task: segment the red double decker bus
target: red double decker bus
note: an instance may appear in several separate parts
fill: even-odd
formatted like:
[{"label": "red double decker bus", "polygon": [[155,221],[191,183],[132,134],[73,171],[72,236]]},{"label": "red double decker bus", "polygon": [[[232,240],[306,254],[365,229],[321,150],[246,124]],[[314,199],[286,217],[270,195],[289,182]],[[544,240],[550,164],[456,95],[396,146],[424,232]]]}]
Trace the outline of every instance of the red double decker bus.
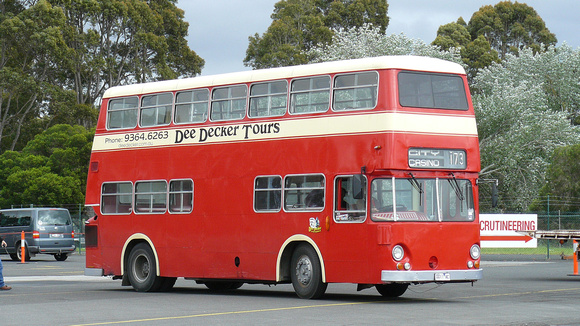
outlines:
[{"label": "red double decker bus", "polygon": [[477,181],[480,164],[476,123],[464,69],[459,65],[438,59],[412,56],[387,56],[156,82],[110,88],[104,95],[93,145],[87,184],[86,205],[94,208],[95,214],[86,224],[86,274],[112,276],[140,291],[170,291],[178,277],[194,280],[212,289],[235,289],[246,283],[280,284],[291,283],[300,298],[316,298],[324,294],[328,283],[355,283],[360,290],[374,286],[380,294],[391,297],[402,295],[410,284],[472,282],[481,279]]}]

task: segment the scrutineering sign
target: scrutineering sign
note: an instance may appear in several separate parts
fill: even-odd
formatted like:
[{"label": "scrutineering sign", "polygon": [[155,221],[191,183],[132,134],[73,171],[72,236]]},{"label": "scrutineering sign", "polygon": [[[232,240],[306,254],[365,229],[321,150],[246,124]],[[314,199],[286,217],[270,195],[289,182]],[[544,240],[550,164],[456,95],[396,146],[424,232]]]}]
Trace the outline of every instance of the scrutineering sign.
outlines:
[{"label": "scrutineering sign", "polygon": [[537,214],[480,214],[480,225],[481,247],[484,248],[537,248],[537,239],[531,237],[520,233],[518,231],[537,231]]}]

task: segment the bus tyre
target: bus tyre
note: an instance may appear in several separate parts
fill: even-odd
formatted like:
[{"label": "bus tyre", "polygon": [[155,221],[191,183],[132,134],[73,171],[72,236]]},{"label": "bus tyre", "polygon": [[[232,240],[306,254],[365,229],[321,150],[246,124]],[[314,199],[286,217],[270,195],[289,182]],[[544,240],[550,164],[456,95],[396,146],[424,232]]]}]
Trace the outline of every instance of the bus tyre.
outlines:
[{"label": "bus tyre", "polygon": [[322,282],[322,273],[320,261],[316,252],[310,245],[302,244],[297,247],[292,256],[291,267],[291,276],[292,284],[296,293],[300,298],[311,299],[315,299],[321,297],[325,292],[327,287],[327,283]]},{"label": "bus tyre", "polygon": [[68,257],[68,255],[64,253],[59,253],[61,254],[54,254],[55,259],[58,261],[65,261]]},{"label": "bus tyre", "polygon": [[407,289],[409,284],[392,283],[390,284],[379,284],[375,285],[375,286],[377,290],[382,296],[386,297],[390,297],[392,298],[401,296]]},{"label": "bus tyre", "polygon": [[163,282],[163,278],[157,276],[155,255],[149,245],[145,243],[138,243],[131,251],[128,263],[128,277],[131,284],[136,291],[141,292],[148,292],[157,291],[161,286]]}]

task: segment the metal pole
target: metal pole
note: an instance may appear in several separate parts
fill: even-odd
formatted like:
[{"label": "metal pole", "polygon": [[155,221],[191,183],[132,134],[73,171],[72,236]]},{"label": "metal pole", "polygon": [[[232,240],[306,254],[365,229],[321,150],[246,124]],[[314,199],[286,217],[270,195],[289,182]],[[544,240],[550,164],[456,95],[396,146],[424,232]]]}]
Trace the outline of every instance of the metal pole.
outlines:
[{"label": "metal pole", "polygon": [[[550,209],[549,194],[547,197],[547,229],[549,232],[550,228]],[[547,241],[547,258],[549,261],[550,255],[549,251],[550,247],[550,243],[548,239]]]},{"label": "metal pole", "polygon": [[[79,224],[78,235],[77,237],[79,241],[78,242],[79,246],[78,244],[79,255],[82,254],[81,236],[82,230],[82,222],[81,205],[83,204],[79,204],[78,207],[78,212]],[[76,232],[75,234],[77,234]]]}]

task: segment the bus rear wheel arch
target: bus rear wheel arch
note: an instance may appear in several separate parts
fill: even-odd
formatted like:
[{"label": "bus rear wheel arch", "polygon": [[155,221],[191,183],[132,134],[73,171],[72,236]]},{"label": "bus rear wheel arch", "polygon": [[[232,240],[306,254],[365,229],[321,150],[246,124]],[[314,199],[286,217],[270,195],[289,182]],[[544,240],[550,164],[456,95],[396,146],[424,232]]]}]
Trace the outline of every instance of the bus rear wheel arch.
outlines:
[{"label": "bus rear wheel arch", "polygon": [[150,246],[145,242],[140,242],[133,247],[130,251],[127,262],[127,268],[126,272],[128,277],[129,282],[134,289],[139,292],[168,291],[172,289],[177,279],[173,277],[163,277],[157,276],[157,265],[154,253]]},{"label": "bus rear wheel arch", "polygon": [[308,244],[303,244],[298,245],[293,252],[290,265],[290,275],[292,284],[296,293],[300,298],[311,299],[319,298],[326,292],[327,284],[322,281],[322,269],[320,260],[314,248]]}]

